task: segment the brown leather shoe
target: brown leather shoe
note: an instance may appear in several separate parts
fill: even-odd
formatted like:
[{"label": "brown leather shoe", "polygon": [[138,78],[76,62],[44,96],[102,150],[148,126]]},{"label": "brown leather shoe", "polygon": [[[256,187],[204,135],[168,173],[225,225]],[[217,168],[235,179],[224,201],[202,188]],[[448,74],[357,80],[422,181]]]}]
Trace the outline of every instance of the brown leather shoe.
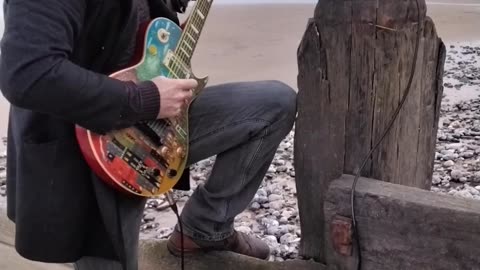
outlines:
[{"label": "brown leather shoe", "polygon": [[[268,259],[270,252],[269,246],[261,240],[253,236],[250,236],[240,232],[235,231],[233,235],[225,240],[212,242],[194,240],[184,234],[184,255],[189,255],[211,251],[229,251],[264,260]],[[175,256],[181,256],[181,234],[175,229],[168,241],[167,246],[168,250]]]}]

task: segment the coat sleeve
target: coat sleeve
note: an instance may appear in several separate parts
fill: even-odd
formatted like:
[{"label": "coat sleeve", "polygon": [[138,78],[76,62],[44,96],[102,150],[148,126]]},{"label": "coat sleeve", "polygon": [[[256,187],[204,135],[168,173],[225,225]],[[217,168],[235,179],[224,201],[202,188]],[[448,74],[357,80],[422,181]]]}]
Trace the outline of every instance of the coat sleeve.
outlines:
[{"label": "coat sleeve", "polygon": [[1,45],[0,74],[0,88],[6,99],[15,106],[61,118],[99,133],[129,126],[138,121],[156,119],[160,105],[160,98],[158,90],[150,80],[137,85],[132,82],[125,82],[82,68],[69,60],[74,48],[75,43],[81,32],[86,10],[86,0],[8,0],[5,10],[5,30]]}]

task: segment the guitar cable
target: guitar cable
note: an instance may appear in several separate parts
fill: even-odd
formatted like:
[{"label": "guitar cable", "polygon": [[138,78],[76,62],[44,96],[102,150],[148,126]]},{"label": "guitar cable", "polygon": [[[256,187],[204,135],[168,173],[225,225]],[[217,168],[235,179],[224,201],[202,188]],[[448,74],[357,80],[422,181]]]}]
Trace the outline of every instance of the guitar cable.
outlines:
[{"label": "guitar cable", "polygon": [[[416,66],[418,58],[418,53],[419,45],[422,33],[420,23],[420,6],[418,0],[416,0],[417,11],[417,37],[414,54],[410,75],[407,87],[400,103],[393,115],[390,121],[382,135],[380,139],[369,152],[364,159],[361,166],[357,171],[354,179],[351,191],[351,207],[353,226],[354,231],[353,234],[356,243],[356,247],[358,254],[357,270],[361,270],[361,265],[362,261],[360,243],[360,237],[358,233],[357,223],[355,213],[355,191],[357,183],[361,173],[365,167],[367,163],[373,154],[384,140],[393,126],[400,112],[403,107],[408,96],[410,92],[415,72],[416,72]],[[377,8],[378,6],[378,0],[377,2]]]},{"label": "guitar cable", "polygon": [[184,260],[184,241],[183,226],[179,213],[176,201],[174,200],[171,192],[167,192],[165,196],[167,199],[172,210],[175,214],[177,218],[180,229],[181,247],[181,270],[183,270],[185,269]]}]

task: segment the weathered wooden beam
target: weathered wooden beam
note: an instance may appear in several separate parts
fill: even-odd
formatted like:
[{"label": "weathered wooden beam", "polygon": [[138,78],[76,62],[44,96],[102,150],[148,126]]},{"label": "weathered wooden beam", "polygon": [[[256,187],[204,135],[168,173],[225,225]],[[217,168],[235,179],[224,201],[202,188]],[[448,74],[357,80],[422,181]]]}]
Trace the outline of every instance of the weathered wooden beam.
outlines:
[{"label": "weathered wooden beam", "polygon": [[[365,178],[360,178],[357,187],[355,208],[357,217],[362,255],[362,270],[392,269],[453,270],[478,269],[480,264],[480,202],[472,199],[466,199],[436,193],[416,188]],[[355,270],[356,262],[355,256],[344,256],[335,251],[332,234],[336,226],[332,224],[341,217],[351,217],[350,198],[351,188],[354,176],[343,175],[340,179],[333,181],[328,191],[324,207],[326,220],[327,260],[329,269],[342,270]]]},{"label": "weathered wooden beam", "polygon": [[[430,188],[435,152],[435,145],[443,86],[442,79],[445,55],[445,47],[437,35],[433,22],[427,17],[425,0],[414,0],[363,0],[349,1],[323,0],[318,2],[314,14],[314,18],[310,19],[298,50],[298,117],[295,128],[295,166],[302,235],[300,254],[307,258],[312,258],[325,263],[324,242],[325,244],[323,202],[329,183],[344,173],[353,174],[359,167],[363,159],[384,132],[406,89],[414,63],[415,70],[409,96],[395,123],[378,150],[369,161],[362,175],[389,182],[426,189]],[[417,29],[421,34],[418,57],[414,60],[414,51],[417,39]]]}]

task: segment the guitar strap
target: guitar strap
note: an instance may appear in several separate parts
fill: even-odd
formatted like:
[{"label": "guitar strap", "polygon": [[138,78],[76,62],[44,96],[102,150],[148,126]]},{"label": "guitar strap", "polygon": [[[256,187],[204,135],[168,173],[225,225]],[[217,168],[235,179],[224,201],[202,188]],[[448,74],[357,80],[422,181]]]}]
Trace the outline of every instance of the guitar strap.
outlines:
[{"label": "guitar strap", "polygon": [[181,13],[184,13],[187,7],[189,2],[195,0],[163,0],[170,10]]}]

